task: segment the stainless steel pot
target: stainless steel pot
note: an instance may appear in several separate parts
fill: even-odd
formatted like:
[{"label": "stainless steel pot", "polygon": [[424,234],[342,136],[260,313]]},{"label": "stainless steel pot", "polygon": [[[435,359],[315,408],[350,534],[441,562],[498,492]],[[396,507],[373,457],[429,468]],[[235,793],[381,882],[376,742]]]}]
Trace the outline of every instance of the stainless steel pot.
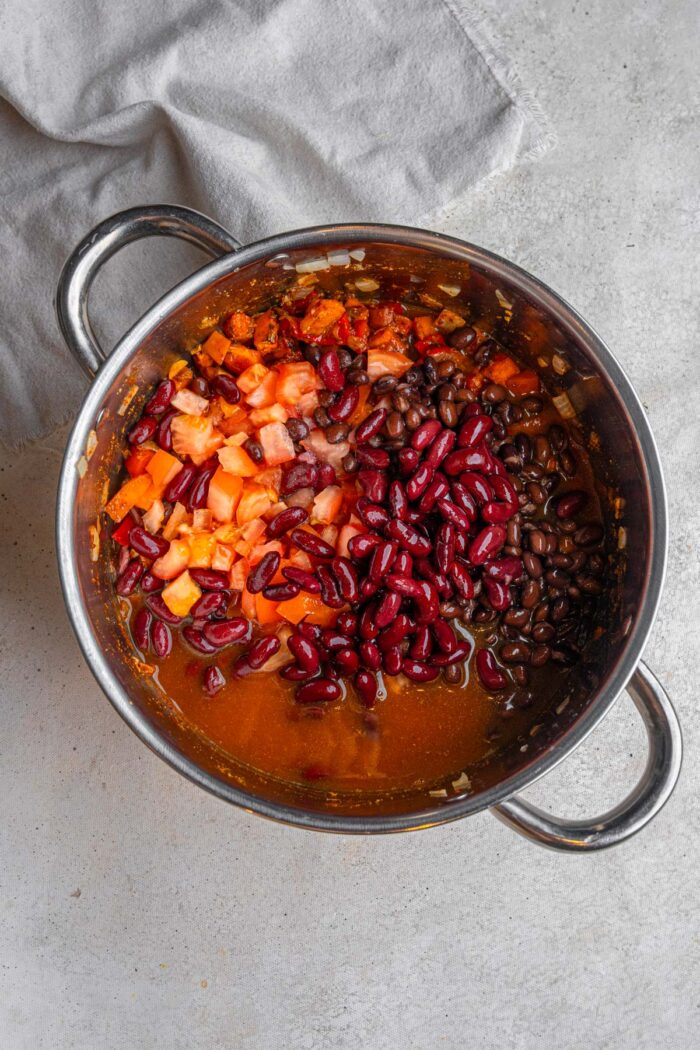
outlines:
[{"label": "stainless steel pot", "polygon": [[[667,544],[665,491],[657,450],[643,410],[626,376],[609,350],[577,313],[551,290],[512,263],[468,243],[421,230],[385,225],[334,225],[286,233],[244,247],[220,226],[196,212],[162,205],[125,211],[104,221],[85,238],[66,263],[57,290],[58,321],[69,348],[93,381],[68,440],[58,492],[57,543],[60,573],[68,611],[86,659],[108,698],[139,737],[177,770],[222,799],[268,817],[311,829],[360,833],[388,832],[433,826],[487,809],[534,841],[562,850],[594,850],[617,844],[637,832],[657,814],[673,790],[681,765],[681,733],[670,699],[640,657],[653,622],[664,578]],[[597,454],[595,466],[612,533],[620,550],[619,585],[610,602],[610,627],[592,647],[581,667],[573,670],[546,723],[502,765],[484,773],[470,793],[451,799],[419,800],[409,794],[373,808],[278,782],[240,765],[186,725],[138,667],[118,625],[106,558],[100,556],[99,520],[107,488],[119,469],[124,434],[140,411],[146,390],[183,350],[202,340],[220,315],[235,304],[254,308],[287,280],[294,265],[334,249],[364,250],[364,275],[391,273],[404,280],[439,276],[447,287],[454,285],[505,344],[533,361],[569,399]],[[619,806],[594,820],[566,821],[537,810],[517,795],[578,747],[627,687],[648,733],[648,762],[640,782]],[[107,356],[98,345],[88,318],[88,296],[93,278],[104,262],[125,244],[150,235],[170,235],[195,243],[215,259],[168,293],[140,319]]]}]

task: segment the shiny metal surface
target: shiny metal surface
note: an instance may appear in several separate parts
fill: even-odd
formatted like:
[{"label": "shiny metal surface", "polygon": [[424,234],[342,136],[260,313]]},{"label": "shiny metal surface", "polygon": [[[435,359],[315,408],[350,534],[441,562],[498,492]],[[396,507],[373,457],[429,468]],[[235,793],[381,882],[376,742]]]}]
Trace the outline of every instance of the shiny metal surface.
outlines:
[{"label": "shiny metal surface", "polygon": [[[273,819],[319,830],[359,833],[389,832],[433,826],[505,803],[499,815],[538,842],[547,819],[551,820],[548,845],[570,848],[560,837],[561,825],[511,798],[565,758],[601,720],[634,673],[654,617],[664,577],[667,544],[665,491],[657,451],[643,410],[625,374],[603,343],[570,306],[544,285],[511,263],[465,242],[414,229],[379,225],[339,225],[296,231],[257,242],[209,264],[164,296],[119,342],[99,370],[80,411],[66,449],[58,494],[57,539],[60,573],[68,610],[86,659],[111,702],[140,738],[176,769],[220,798]],[[499,327],[498,338],[540,367],[545,344],[567,359],[570,368],[562,382],[584,426],[597,432],[600,448],[611,452],[595,466],[614,495],[615,530],[624,529],[626,562],[611,629],[596,650],[596,683],[571,675],[571,691],[556,708],[558,713],[507,770],[482,781],[472,793],[439,803],[409,796],[394,801],[393,808],[360,811],[351,800],[335,803],[298,787],[277,782],[240,766],[182,723],[135,666],[115,621],[111,580],[95,546],[95,531],[107,487],[117,472],[121,440],[143,403],[134,393],[152,383],[185,347],[193,346],[205,336],[222,313],[234,305],[254,307],[288,279],[287,267],[332,248],[364,248],[366,273],[437,274],[447,282],[461,281],[472,300],[487,312],[505,297],[512,309],[512,323]],[[90,234],[67,264],[57,297],[63,333],[80,363],[89,370],[102,359],[87,322],[87,293],[96,269],[119,245],[153,232],[180,235],[210,251],[231,249],[238,243],[222,230],[213,235],[201,215],[167,208],[133,210],[113,217]],[[680,738],[667,697],[652,706],[648,695],[646,705],[660,728],[650,736],[651,754],[647,774],[630,800],[604,820],[616,822],[605,845],[629,836],[652,817],[670,794],[680,766]],[[523,334],[524,319],[541,340]]]}]

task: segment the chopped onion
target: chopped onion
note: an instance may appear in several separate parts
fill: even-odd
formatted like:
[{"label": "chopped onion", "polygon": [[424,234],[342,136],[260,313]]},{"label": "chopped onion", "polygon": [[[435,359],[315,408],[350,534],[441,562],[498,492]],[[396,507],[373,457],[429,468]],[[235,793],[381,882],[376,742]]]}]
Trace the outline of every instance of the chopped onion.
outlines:
[{"label": "chopped onion", "polygon": [[452,781],[452,785],[455,791],[461,792],[466,791],[471,789],[471,782],[466,773],[462,772],[456,780]]},{"label": "chopped onion", "polygon": [[551,365],[554,371],[559,375],[564,375],[570,368],[569,363],[561,356],[555,353],[552,358]]},{"label": "chopped onion", "polygon": [[331,266],[342,266],[349,265],[351,261],[350,254],[345,250],[334,251],[329,252],[327,257],[328,261]]},{"label": "chopped onion", "polygon": [[363,292],[372,292],[378,290],[380,286],[378,282],[371,278],[361,277],[355,281],[357,289]]},{"label": "chopped onion", "polygon": [[90,560],[94,563],[99,560],[100,546],[100,542],[99,525],[90,525],[88,529],[89,537]]},{"label": "chopped onion", "polygon": [[441,284],[437,286],[441,290],[446,294],[453,298],[459,295],[461,291],[461,286],[453,285],[443,285]]},{"label": "chopped onion", "polygon": [[295,267],[296,271],[300,273],[311,273],[322,270],[329,269],[330,265],[327,258],[323,257],[296,264]]},{"label": "chopped onion", "polygon": [[349,252],[350,257],[354,260],[361,263],[364,259],[366,254],[365,250],[360,248],[361,249],[354,249]]},{"label": "chopped onion", "polygon": [[563,393],[551,398],[560,415],[565,419],[570,419],[576,417],[576,412],[567,394]]},{"label": "chopped onion", "polygon": [[503,295],[501,291],[497,287],[495,290],[495,295],[499,304],[503,309],[508,310],[512,310],[513,304],[508,301]]},{"label": "chopped onion", "polygon": [[625,527],[620,527],[618,531],[618,550],[625,550],[627,543],[627,531]]}]

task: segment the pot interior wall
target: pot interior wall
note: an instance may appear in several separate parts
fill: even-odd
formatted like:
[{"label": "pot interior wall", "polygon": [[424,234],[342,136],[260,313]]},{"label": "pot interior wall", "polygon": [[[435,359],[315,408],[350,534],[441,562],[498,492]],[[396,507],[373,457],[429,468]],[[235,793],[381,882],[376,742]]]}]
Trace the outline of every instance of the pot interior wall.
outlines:
[{"label": "pot interior wall", "polygon": [[[511,282],[448,254],[455,250],[447,245],[444,255],[402,245],[364,241],[365,258],[348,269],[348,281],[375,276],[390,298],[409,288],[443,286],[456,296],[440,290],[436,293],[457,309],[467,309],[472,322],[492,332],[501,343],[540,370],[551,393],[567,392],[593,459],[608,527],[609,549],[616,556],[616,583],[610,589],[602,636],[589,647],[581,664],[570,673],[564,692],[551,698],[551,716],[519,747],[496,757],[472,776],[472,791],[479,795],[509,774],[529,767],[573,726],[609,676],[622,651],[645,591],[650,542],[648,485],[639,447],[622,402],[584,344],[574,321],[565,328]],[[102,522],[98,540],[94,529],[119,468],[123,435],[140,412],[149,388],[174,360],[205,337],[221,315],[235,308],[261,308],[287,284],[296,280],[295,263],[312,259],[333,249],[359,249],[360,243],[342,244],[305,247],[267,261],[262,259],[240,266],[195,295],[153,329],[143,341],[109,391],[94,422],[89,455],[80,459],[74,522],[79,575],[84,599],[96,638],[139,716],[152,732],[222,782],[239,786],[253,795],[309,810],[332,809],[341,814],[415,813],[425,804],[409,794],[393,798],[341,797],[275,782],[243,767],[187,725],[133,655],[114,614],[112,587],[107,562],[96,546],[106,547],[107,530]]]}]

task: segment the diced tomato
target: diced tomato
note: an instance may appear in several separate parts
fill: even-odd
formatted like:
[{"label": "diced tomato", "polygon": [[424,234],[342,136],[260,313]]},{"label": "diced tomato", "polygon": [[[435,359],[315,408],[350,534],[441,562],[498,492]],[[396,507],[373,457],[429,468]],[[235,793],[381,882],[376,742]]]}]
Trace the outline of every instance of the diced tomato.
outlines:
[{"label": "diced tomato", "polygon": [[188,565],[189,568],[210,568],[213,554],[216,544],[216,540],[212,533],[203,532],[194,534],[189,538],[190,554]]},{"label": "diced tomato", "polygon": [[292,438],[284,424],[279,422],[273,422],[265,425],[258,431],[258,439],[262,447],[266,463],[271,467],[294,459],[296,454]]},{"label": "diced tomato", "polygon": [[272,422],[276,422],[285,423],[289,417],[289,413],[285,407],[277,402],[268,406],[254,409],[250,414],[249,418],[252,425],[256,429]]},{"label": "diced tomato", "polygon": [[313,571],[313,565],[308,554],[300,549],[296,548],[292,550],[290,557],[290,563],[307,571]]},{"label": "diced tomato", "polygon": [[369,325],[366,318],[361,317],[351,320],[351,331],[348,337],[347,344],[350,348],[357,352],[362,352],[366,349],[369,332]]},{"label": "diced tomato", "polygon": [[298,416],[308,418],[312,417],[315,410],[319,405],[318,390],[314,390],[300,396],[295,406]]},{"label": "diced tomato", "polygon": [[404,312],[403,307],[399,302],[383,301],[369,308],[369,327],[373,329],[380,329],[391,325],[396,315],[400,315]]},{"label": "diced tomato", "polygon": [[129,537],[131,530],[135,525],[135,521],[131,515],[127,515],[122,522],[111,534],[111,538],[120,545],[124,547],[129,546]]},{"label": "diced tomato", "polygon": [[414,349],[421,355],[431,355],[438,350],[442,351],[446,348],[446,343],[444,339],[439,333],[437,333],[423,340],[416,340],[414,343]]},{"label": "diced tomato", "polygon": [[206,531],[211,531],[213,522],[213,516],[211,510],[207,508],[196,508],[192,514],[192,530],[201,532]]},{"label": "diced tomato", "polygon": [[127,471],[131,477],[137,477],[145,472],[148,464],[155,454],[153,450],[138,446],[133,449],[125,460],[125,466]]},{"label": "diced tomato", "polygon": [[540,378],[534,370],[523,370],[512,376],[506,380],[505,384],[509,391],[514,394],[520,396],[539,393],[540,389]]},{"label": "diced tomato", "polygon": [[335,547],[338,537],[338,528],[332,524],[326,524],[321,531],[321,536],[323,540],[333,547]]},{"label": "diced tomato", "polygon": [[243,481],[241,476],[230,473],[220,466],[210,481],[207,499],[207,506],[217,521],[223,523],[232,523],[243,487]]},{"label": "diced tomato", "polygon": [[250,566],[252,567],[259,563],[266,554],[271,553],[278,553],[281,557],[284,552],[283,544],[278,540],[274,540],[263,544],[256,545],[251,551],[248,557]]},{"label": "diced tomato", "polygon": [[333,444],[327,441],[324,431],[319,428],[315,428],[301,442],[304,448],[314,453],[318,459],[330,464],[337,471],[342,470],[342,460],[348,454],[350,447],[348,441],[343,441]]},{"label": "diced tomato", "polygon": [[259,472],[259,468],[244,449],[236,445],[226,445],[218,451],[218,457],[223,470],[230,474],[240,477],[253,477]]},{"label": "diced tomato", "polygon": [[152,480],[154,490],[159,493],[162,493],[166,487],[180,471],[183,465],[178,458],[163,450],[158,450],[152,457],[147,465],[146,469]]},{"label": "diced tomato", "polygon": [[235,343],[247,343],[253,339],[254,325],[253,317],[242,311],[234,311],[225,320],[223,324],[224,331]]},{"label": "diced tomato", "polygon": [[179,411],[191,416],[202,416],[208,411],[209,403],[207,399],[200,396],[188,389],[184,389],[177,392],[171,400],[171,406]]},{"label": "diced tomato", "polygon": [[348,543],[353,536],[366,533],[366,527],[348,523],[340,528],[337,544],[337,551],[340,556],[349,557]]},{"label": "diced tomato", "polygon": [[330,341],[337,344],[343,345],[347,345],[351,334],[349,318],[345,312],[333,327],[331,331]]},{"label": "diced tomato", "polygon": [[368,365],[367,370],[372,382],[384,375],[393,375],[399,377],[411,367],[413,363],[409,358],[402,353],[396,351],[370,348],[368,352]]},{"label": "diced tomato", "polygon": [[359,386],[359,400],[348,421],[350,427],[356,427],[368,414],[368,401],[371,388],[369,384]]},{"label": "diced tomato", "polygon": [[279,324],[280,333],[286,338],[297,339],[301,339],[301,332],[298,319],[289,314],[284,314],[280,317]]},{"label": "diced tomato", "polygon": [[483,370],[485,375],[494,383],[501,384],[507,384],[508,380],[520,371],[519,367],[514,360],[507,355],[503,354],[496,354],[491,363]]},{"label": "diced tomato", "polygon": [[339,514],[343,504],[343,492],[339,485],[330,485],[325,488],[316,495],[313,504],[311,515],[312,522],[317,522],[323,524],[330,524],[334,522]]},{"label": "diced tomato", "polygon": [[272,310],[268,310],[258,316],[255,321],[253,339],[255,347],[263,354],[271,352],[277,346],[278,336],[278,323],[276,313]]},{"label": "diced tomato", "polygon": [[208,417],[179,415],[173,418],[170,428],[173,444],[173,450],[180,456],[189,455],[195,464],[199,465],[212,455],[223,443],[223,435],[216,431]]},{"label": "diced tomato", "polygon": [[249,394],[259,386],[268,374],[269,370],[266,366],[258,362],[245,369],[237,378],[237,385],[244,395]]},{"label": "diced tomato", "polygon": [[223,362],[224,367],[230,372],[237,374],[261,362],[261,355],[259,351],[251,347],[248,347],[240,343],[233,343]]},{"label": "diced tomato", "polygon": [[228,572],[233,564],[234,552],[231,547],[216,542],[211,562],[211,568],[217,571]]},{"label": "diced tomato", "polygon": [[317,299],[310,305],[300,323],[300,329],[302,338],[310,342],[315,342],[327,334],[329,330],[340,318],[345,312],[345,307],[339,301],[332,299]]},{"label": "diced tomato", "polygon": [[152,574],[161,579],[171,580],[180,575],[188,566],[190,554],[189,543],[183,540],[173,540],[167,553],[154,561],[151,570]]},{"label": "diced tomato", "polygon": [[249,564],[247,558],[243,557],[233,563],[230,571],[229,578],[230,585],[233,590],[242,591],[244,590],[249,570]]},{"label": "diced tomato", "polygon": [[174,615],[184,617],[188,615],[192,607],[201,596],[201,590],[187,571],[183,572],[162,590],[163,601]]},{"label": "diced tomato", "polygon": [[249,521],[241,528],[241,537],[251,544],[251,548],[264,533],[266,528],[265,523],[260,517]]},{"label": "diced tomato", "polygon": [[243,525],[250,521],[263,515],[269,508],[273,502],[269,497],[266,490],[261,486],[254,483],[248,483],[244,488],[236,512],[236,520],[239,525]]},{"label": "diced tomato", "polygon": [[163,523],[165,512],[165,508],[161,499],[156,498],[149,509],[143,517],[143,527],[152,534],[158,533]]},{"label": "diced tomato", "polygon": [[202,345],[202,349],[219,365],[222,365],[231,348],[231,340],[215,329]]},{"label": "diced tomato", "polygon": [[163,529],[162,535],[164,539],[171,541],[177,534],[180,525],[188,521],[189,515],[184,505],[177,501]]},{"label": "diced tomato", "polygon": [[[278,465],[261,471],[256,477],[256,483],[264,487],[267,491],[271,499],[278,500],[280,491],[282,478],[282,470]],[[284,509],[285,504],[279,509]]]},{"label": "diced tomato", "polygon": [[245,401],[253,408],[261,408],[273,405],[276,399],[277,374],[271,370],[258,386],[246,396]]},{"label": "diced tomato", "polygon": [[151,485],[151,477],[144,473],[127,481],[110,500],[105,507],[107,514],[116,522],[121,522],[128,512],[144,498]]},{"label": "diced tomato", "polygon": [[422,315],[413,318],[413,324],[415,336],[418,341],[425,340],[436,334],[436,329],[432,315]]},{"label": "diced tomato", "polygon": [[250,593],[245,585],[241,594],[241,611],[250,621],[255,621],[257,617],[255,595]]},{"label": "diced tomato", "polygon": [[308,622],[327,627],[334,626],[339,611],[326,606],[320,598],[303,591],[293,598],[277,604],[277,611],[280,616],[292,623],[296,624],[305,619]]},{"label": "diced tomato", "polygon": [[316,372],[310,362],[287,362],[276,367],[277,379],[276,396],[277,400],[285,405],[293,407],[297,405],[302,396],[311,392],[315,392],[319,383]]}]

